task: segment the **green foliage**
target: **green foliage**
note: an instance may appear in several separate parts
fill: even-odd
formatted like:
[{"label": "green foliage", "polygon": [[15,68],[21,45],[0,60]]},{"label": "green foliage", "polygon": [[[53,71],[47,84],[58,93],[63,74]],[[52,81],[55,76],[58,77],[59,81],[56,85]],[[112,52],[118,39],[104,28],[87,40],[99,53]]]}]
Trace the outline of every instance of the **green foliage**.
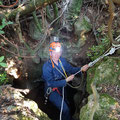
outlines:
[{"label": "green foliage", "polygon": [[89,21],[89,20],[86,19],[88,18],[83,17],[82,25],[80,26],[84,26],[86,31],[87,31],[91,30],[91,26],[92,27]]},{"label": "green foliage", "polygon": [[96,30],[102,35],[106,34],[105,31],[106,26],[103,24],[102,23],[101,27],[100,27]]},{"label": "green foliage", "polygon": [[7,67],[7,64],[3,62],[4,58],[4,56],[1,56],[0,59],[0,66],[5,67]]},{"label": "green foliage", "polygon": [[[6,72],[2,73],[0,73],[0,85],[6,84],[8,81]],[[7,67],[7,64],[3,62],[4,58],[4,56],[1,56],[0,59],[0,66],[3,67]]]},{"label": "green foliage", "polygon": [[91,60],[94,60],[103,54],[106,50],[106,48],[109,44],[109,40],[107,36],[103,37],[101,40],[101,44],[96,46],[93,45],[93,47],[89,48],[90,50],[87,54],[88,58],[89,56]]},{"label": "green foliage", "polygon": [[8,21],[8,23],[4,17],[2,20],[2,25],[0,25],[0,34],[4,34],[3,28],[8,25],[10,24],[14,24],[12,23],[14,22]]},{"label": "green foliage", "polygon": [[0,5],[3,5],[2,1],[0,0]]},{"label": "green foliage", "polygon": [[72,1],[72,5],[71,3],[69,10],[69,14],[68,18],[71,22],[72,23],[73,23],[75,19],[79,17],[80,12],[82,4],[82,1],[84,0],[76,0]]},{"label": "green foliage", "polygon": [[6,84],[8,82],[7,73],[5,72],[1,74],[0,75],[0,85]]},{"label": "green foliage", "polygon": [[[95,103],[94,104],[94,99],[93,95],[90,95],[88,98],[88,102],[85,106],[84,105],[80,111],[80,114],[79,119],[82,120],[118,120],[117,116],[119,113],[118,109],[120,109],[116,107],[116,103],[117,104],[119,103],[112,97],[106,94],[100,94],[100,97],[98,103],[99,101],[99,105],[95,112],[94,117],[93,119],[90,119],[90,115],[92,114],[93,110],[93,106]],[[111,115],[113,116],[110,116]]]},{"label": "green foliage", "polygon": [[82,4],[82,0],[74,0],[72,3],[71,8],[70,6],[70,11],[73,16],[73,17],[77,15],[79,15]]}]

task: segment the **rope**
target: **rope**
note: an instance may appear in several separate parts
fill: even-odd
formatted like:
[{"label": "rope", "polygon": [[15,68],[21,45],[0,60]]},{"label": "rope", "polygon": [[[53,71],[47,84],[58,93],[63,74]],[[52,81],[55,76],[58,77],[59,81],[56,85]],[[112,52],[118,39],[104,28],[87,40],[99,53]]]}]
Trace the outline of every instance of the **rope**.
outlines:
[{"label": "rope", "polygon": [[[62,120],[62,113],[64,100],[64,86],[62,89],[62,96],[63,96],[61,105],[60,116],[60,120]],[[66,79],[67,77],[67,75],[64,68],[60,59],[59,60],[60,64],[65,75],[64,76]],[[57,68],[57,67],[56,66],[56,68]],[[60,72],[61,72],[61,71],[60,70]]]},{"label": "rope", "polygon": [[[90,66],[88,67],[91,67],[101,59],[105,57],[105,56],[112,55],[116,50],[120,49],[120,44],[118,45],[111,44],[114,46],[111,46],[111,48],[107,54],[105,51],[105,53],[96,59],[92,62],[91,61],[88,65]],[[108,51],[108,50],[107,49],[107,51]]]},{"label": "rope", "polygon": [[59,61],[61,65],[61,66],[66,78],[68,77],[66,73],[62,63],[60,59],[59,60]]},{"label": "rope", "polygon": [[[71,85],[72,84],[67,83],[67,85],[74,89],[80,88],[80,87],[83,82],[83,75],[80,76],[82,77],[81,83],[79,85],[75,86]],[[82,73],[81,71],[78,71],[77,74],[80,72],[81,72],[81,75]],[[76,74],[77,73],[74,74],[75,76]]]},{"label": "rope", "polygon": [[[63,66],[61,61],[59,60],[64,73],[64,74],[55,66],[54,65],[55,70],[56,68],[58,72],[66,79],[67,77],[66,78],[67,75]],[[80,87],[82,85],[80,84],[77,86],[72,86],[71,84],[67,83],[68,87],[69,85],[70,87],[75,89],[76,87],[76,89]],[[80,70],[73,75],[76,75],[82,71]],[[82,76],[82,80],[83,82],[83,78]],[[66,75],[64,75],[65,73]],[[82,82],[81,81],[81,83],[82,83]]]},{"label": "rope", "polygon": [[62,89],[62,94],[63,96],[61,105],[60,116],[60,120],[62,120],[62,113],[64,100],[64,86]]}]

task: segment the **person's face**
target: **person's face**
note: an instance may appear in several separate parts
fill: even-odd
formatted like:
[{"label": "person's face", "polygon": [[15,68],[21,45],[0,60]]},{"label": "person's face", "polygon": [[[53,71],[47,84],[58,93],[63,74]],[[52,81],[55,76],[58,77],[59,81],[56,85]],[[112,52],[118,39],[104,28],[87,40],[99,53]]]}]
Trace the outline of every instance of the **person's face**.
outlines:
[{"label": "person's face", "polygon": [[50,57],[51,56],[53,61],[58,61],[62,53],[62,51],[57,52],[55,51],[51,51],[50,53]]}]

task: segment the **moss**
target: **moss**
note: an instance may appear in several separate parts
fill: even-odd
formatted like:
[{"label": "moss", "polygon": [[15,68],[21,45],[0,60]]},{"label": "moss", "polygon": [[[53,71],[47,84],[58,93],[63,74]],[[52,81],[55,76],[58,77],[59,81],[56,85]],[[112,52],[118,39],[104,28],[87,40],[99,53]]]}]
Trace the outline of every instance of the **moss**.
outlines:
[{"label": "moss", "polygon": [[69,8],[69,15],[70,13],[69,17],[68,15],[69,19],[73,19],[74,20],[80,13],[83,1],[84,0],[76,0],[72,1],[72,2]]},{"label": "moss", "polygon": [[87,73],[87,91],[90,95],[92,93],[91,84],[93,81],[94,83],[94,78],[95,72],[97,68],[99,65],[99,63],[95,63],[97,64],[93,66],[95,67],[90,68]]},{"label": "moss", "polygon": [[[110,96],[106,94],[101,94],[99,100],[99,106],[96,111],[94,115],[94,120],[102,120],[100,119],[107,120],[117,120],[116,115],[117,114],[119,113],[116,112],[116,114],[114,114],[114,111],[118,111],[117,110],[117,109],[116,105],[118,104],[116,100]],[[92,112],[92,108],[94,104],[93,94],[92,96],[91,94],[88,98],[88,104],[83,107],[80,112],[80,120],[89,120],[90,116]]]},{"label": "moss", "polygon": [[105,84],[118,85],[120,86],[120,62],[119,58],[113,58],[107,57],[102,61],[101,65],[100,62],[95,65],[97,66],[95,66],[88,71],[87,85],[87,89],[88,93],[92,93],[91,86],[90,86],[93,81],[95,83],[97,88],[99,88],[100,83],[101,84]]},{"label": "moss", "polygon": [[95,74],[94,79],[97,85],[98,84],[105,83],[112,84],[116,84],[117,85],[118,84],[117,77],[120,72],[119,66],[120,67],[116,62],[116,60],[112,59],[108,59],[108,60],[102,63],[101,64],[96,70]]}]

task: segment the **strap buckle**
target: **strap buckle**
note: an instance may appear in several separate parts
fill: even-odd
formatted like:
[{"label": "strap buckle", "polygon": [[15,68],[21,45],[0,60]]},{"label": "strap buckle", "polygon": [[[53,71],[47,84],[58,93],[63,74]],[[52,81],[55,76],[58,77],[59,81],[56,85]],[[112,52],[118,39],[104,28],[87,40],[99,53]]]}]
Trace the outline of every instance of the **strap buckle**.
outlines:
[{"label": "strap buckle", "polygon": [[44,96],[45,97],[45,101],[44,104],[46,105],[48,100],[48,96],[51,94],[52,90],[52,89],[53,88],[49,87],[46,92]]}]

